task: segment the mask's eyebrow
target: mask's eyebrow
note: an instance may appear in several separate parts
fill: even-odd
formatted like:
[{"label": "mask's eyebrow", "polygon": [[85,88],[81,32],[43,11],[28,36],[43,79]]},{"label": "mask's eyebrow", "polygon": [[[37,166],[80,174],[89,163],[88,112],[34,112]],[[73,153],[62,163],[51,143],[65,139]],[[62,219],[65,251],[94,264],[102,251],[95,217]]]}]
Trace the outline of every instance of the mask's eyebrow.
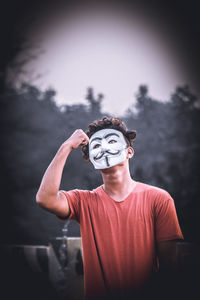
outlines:
[{"label": "mask's eyebrow", "polygon": [[114,135],[118,137],[119,137],[119,135],[115,133],[110,133],[104,136],[106,137],[103,138],[108,138],[109,136],[113,136]]},{"label": "mask's eyebrow", "polygon": [[91,143],[96,140],[102,140],[102,138],[98,137],[94,138],[89,142]]}]

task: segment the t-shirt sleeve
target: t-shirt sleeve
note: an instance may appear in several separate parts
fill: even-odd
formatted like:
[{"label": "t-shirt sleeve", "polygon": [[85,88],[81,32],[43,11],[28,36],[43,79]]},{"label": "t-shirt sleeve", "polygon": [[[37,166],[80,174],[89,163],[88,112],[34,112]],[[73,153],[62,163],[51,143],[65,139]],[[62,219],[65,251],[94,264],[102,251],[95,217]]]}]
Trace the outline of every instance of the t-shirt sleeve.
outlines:
[{"label": "t-shirt sleeve", "polygon": [[70,210],[70,214],[68,218],[69,219],[73,219],[80,223],[80,194],[78,190],[65,191],[63,190],[59,192],[62,192],[64,194],[68,202]]},{"label": "t-shirt sleeve", "polygon": [[175,206],[174,201],[170,195],[166,192],[166,195],[165,193],[160,195],[157,199],[155,209],[155,219],[156,241],[158,242],[177,239],[183,239],[183,234],[182,234],[177,215]]}]

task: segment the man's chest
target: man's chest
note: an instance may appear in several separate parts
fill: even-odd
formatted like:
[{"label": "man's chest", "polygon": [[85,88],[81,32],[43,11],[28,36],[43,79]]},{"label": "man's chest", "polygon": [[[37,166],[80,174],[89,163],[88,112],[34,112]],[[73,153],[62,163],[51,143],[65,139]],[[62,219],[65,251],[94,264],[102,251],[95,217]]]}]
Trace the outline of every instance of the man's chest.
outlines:
[{"label": "man's chest", "polygon": [[146,229],[149,225],[151,228],[154,224],[154,213],[151,205],[142,199],[134,198],[128,201],[116,202],[113,200],[109,199],[97,201],[92,206],[88,205],[85,213],[86,213],[88,219],[92,224],[93,227],[96,227],[101,230],[111,230],[120,231],[124,229],[131,230],[135,230],[135,228]]}]

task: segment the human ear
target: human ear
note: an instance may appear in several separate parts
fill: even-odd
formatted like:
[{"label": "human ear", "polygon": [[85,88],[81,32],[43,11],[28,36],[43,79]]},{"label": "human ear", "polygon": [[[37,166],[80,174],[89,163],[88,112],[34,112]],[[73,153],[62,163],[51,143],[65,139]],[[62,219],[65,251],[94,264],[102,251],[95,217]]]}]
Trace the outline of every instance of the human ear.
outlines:
[{"label": "human ear", "polygon": [[127,150],[127,158],[129,159],[133,157],[134,153],[134,149],[132,147],[128,147]]}]

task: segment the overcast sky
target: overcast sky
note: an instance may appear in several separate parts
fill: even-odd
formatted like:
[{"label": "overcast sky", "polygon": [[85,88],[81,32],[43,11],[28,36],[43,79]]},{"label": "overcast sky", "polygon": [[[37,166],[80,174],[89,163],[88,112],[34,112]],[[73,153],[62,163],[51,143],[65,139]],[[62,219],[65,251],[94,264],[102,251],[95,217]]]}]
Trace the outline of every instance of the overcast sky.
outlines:
[{"label": "overcast sky", "polygon": [[102,93],[106,96],[103,103],[103,110],[115,114],[122,114],[134,101],[134,96],[140,84],[148,84],[150,95],[156,99],[163,101],[167,100],[177,85],[188,83],[192,86],[187,71],[181,63],[180,54],[177,46],[171,38],[166,34],[166,30],[144,14],[133,12],[117,8],[99,7],[87,8],[77,7],[62,13],[45,19],[42,23],[38,22],[37,26],[33,27],[31,35],[36,42],[40,41],[40,47],[44,52],[26,66],[30,75],[25,78],[31,81],[38,75],[42,76],[33,82],[43,89],[53,87],[57,92],[56,101],[60,104],[86,103],[84,99],[87,87],[94,87],[95,94]]}]

